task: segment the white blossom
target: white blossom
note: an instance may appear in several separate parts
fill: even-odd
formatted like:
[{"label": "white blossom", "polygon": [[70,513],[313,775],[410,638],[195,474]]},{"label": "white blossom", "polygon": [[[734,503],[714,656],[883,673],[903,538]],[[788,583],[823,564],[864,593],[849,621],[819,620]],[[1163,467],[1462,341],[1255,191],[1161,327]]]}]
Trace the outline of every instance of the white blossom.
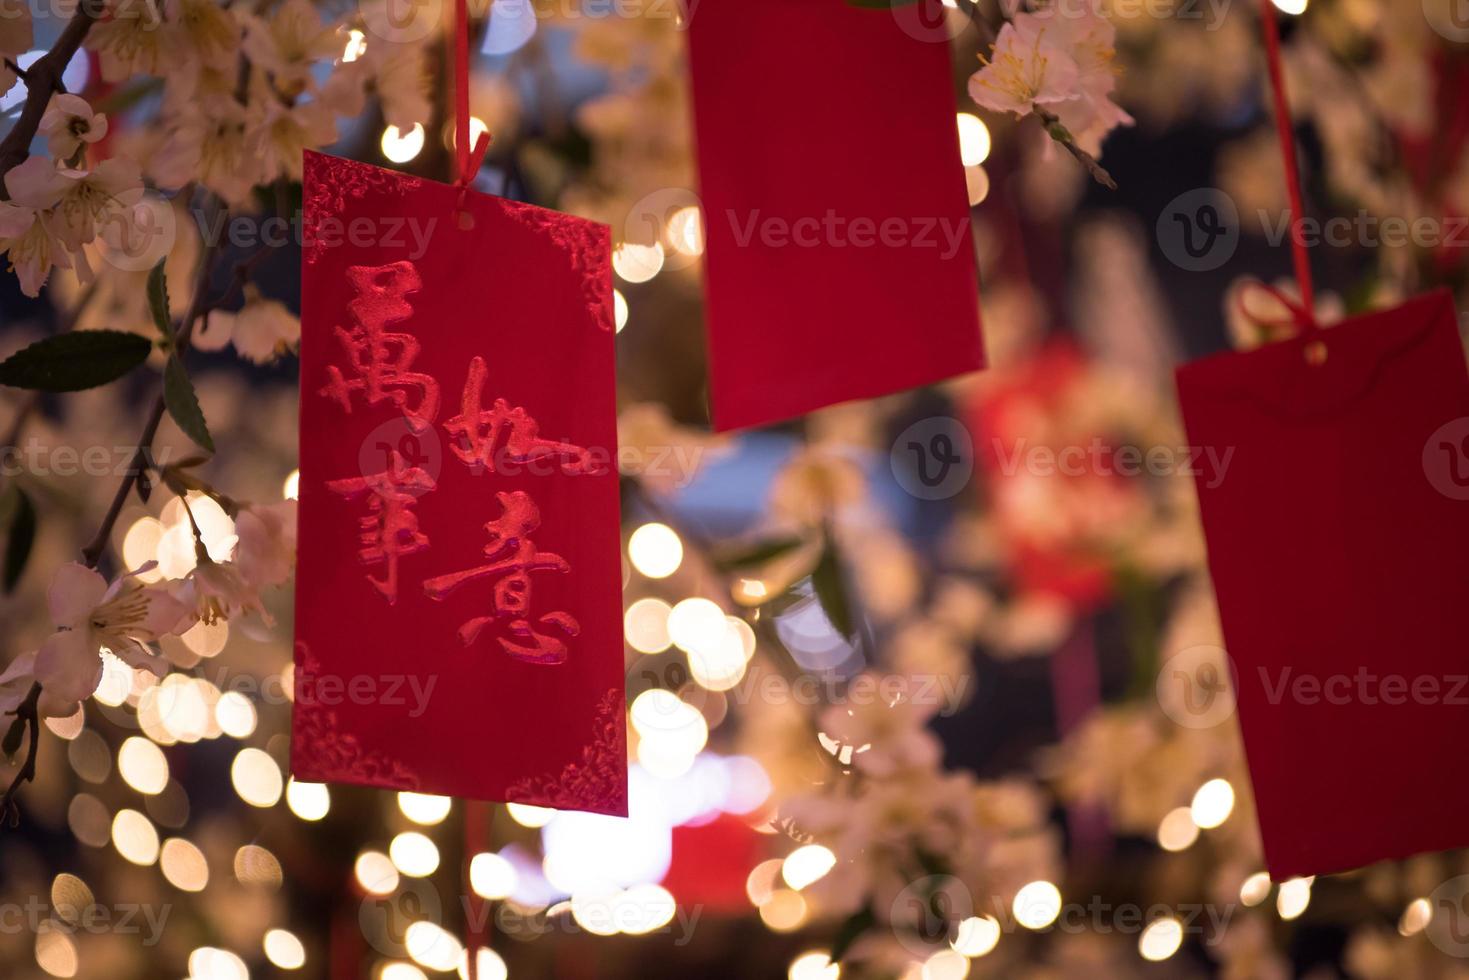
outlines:
[{"label": "white blossom", "polygon": [[167,672],[167,665],[145,645],[192,623],[189,609],[164,587],[144,585],[136,575],[151,568],[151,563],[108,584],[98,572],[74,562],[59,567],[48,589],[48,608],[57,631],[40,647],[33,672],[55,706],[80,702],[96,689],[103,668],[99,653],[104,647],[132,667],[149,669],[160,676]]},{"label": "white blossom", "polygon": [[40,132],[47,137],[49,151],[55,159],[69,161],[78,155],[86,146],[97,142],[107,135],[108,122],[105,114],[95,113],[87,100],[71,94],[59,93],[53,96],[40,122]]}]

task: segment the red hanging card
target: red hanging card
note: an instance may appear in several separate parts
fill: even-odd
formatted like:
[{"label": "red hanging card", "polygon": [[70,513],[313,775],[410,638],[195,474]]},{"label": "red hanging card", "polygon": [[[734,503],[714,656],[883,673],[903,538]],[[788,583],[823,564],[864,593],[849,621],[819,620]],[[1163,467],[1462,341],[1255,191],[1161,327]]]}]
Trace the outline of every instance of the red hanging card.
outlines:
[{"label": "red hanging card", "polygon": [[875,397],[976,370],[984,364],[966,184],[958,147],[953,77],[946,31],[928,29],[945,15],[938,0],[919,0],[920,8],[870,9],[841,0],[698,0],[688,23],[698,166],[706,236],[706,295],[714,425],[721,430],[765,424],[846,400]]},{"label": "red hanging card", "polygon": [[1469,379],[1450,295],[1443,291],[1246,353],[1225,353],[1184,366],[1176,374],[1189,441],[1228,460],[1223,472],[1196,481],[1226,646],[1234,668],[1240,719],[1269,872],[1275,879],[1340,871],[1377,861],[1469,844],[1469,784],[1443,776],[1435,747],[1458,745],[1469,726],[1469,659],[1463,654],[1464,563],[1469,551]]},{"label": "red hanging card", "polygon": [[587,221],[308,151],[305,163],[298,556],[292,773],[300,780],[345,782],[616,814],[627,812],[613,348],[608,229]]}]

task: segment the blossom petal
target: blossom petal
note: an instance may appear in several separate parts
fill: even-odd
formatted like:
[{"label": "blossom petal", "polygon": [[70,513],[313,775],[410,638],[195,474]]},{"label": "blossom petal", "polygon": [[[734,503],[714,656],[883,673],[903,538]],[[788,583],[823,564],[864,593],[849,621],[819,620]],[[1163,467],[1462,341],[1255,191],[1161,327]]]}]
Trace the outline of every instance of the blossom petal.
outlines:
[{"label": "blossom petal", "polygon": [[108,592],[108,585],[105,579],[94,570],[75,562],[70,562],[59,567],[55,573],[48,589],[48,605],[54,626],[63,627],[72,627],[83,625],[90,614],[101,603]]},{"label": "blossom petal", "polygon": [[100,684],[103,667],[98,648],[90,629],[59,630],[46,640],[38,652],[35,664],[35,677],[53,698],[79,702],[92,694]]}]

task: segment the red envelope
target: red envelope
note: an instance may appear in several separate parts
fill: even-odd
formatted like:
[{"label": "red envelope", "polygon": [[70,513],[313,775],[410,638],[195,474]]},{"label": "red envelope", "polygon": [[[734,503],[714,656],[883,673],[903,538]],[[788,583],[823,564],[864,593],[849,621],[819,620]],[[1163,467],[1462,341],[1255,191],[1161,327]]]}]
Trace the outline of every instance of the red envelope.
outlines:
[{"label": "red envelope", "polygon": [[[301,363],[300,476],[292,773],[300,780],[343,782],[624,815],[626,811],[626,762],[613,348],[608,229],[579,219],[311,152],[306,153]],[[473,227],[455,220],[460,201]]]},{"label": "red envelope", "polygon": [[[1268,866],[1272,878],[1318,874],[1469,844],[1469,784],[1442,773],[1442,749],[1460,744],[1469,728],[1469,661],[1463,642],[1466,558],[1469,554],[1469,381],[1450,294],[1439,292],[1317,332],[1245,353],[1226,353],[1183,366],[1176,377],[1191,444],[1231,453],[1221,473],[1196,479],[1226,646],[1235,670],[1239,714]],[[1325,361],[1308,363],[1311,344],[1324,343]]]},{"label": "red envelope", "polygon": [[698,168],[706,234],[706,295],[714,425],[721,430],[765,424],[842,401],[880,396],[978,369],[984,365],[967,191],[958,145],[953,78],[947,32],[933,28],[945,14],[938,0],[919,0],[920,6],[870,10],[842,0],[698,0],[688,21]]}]

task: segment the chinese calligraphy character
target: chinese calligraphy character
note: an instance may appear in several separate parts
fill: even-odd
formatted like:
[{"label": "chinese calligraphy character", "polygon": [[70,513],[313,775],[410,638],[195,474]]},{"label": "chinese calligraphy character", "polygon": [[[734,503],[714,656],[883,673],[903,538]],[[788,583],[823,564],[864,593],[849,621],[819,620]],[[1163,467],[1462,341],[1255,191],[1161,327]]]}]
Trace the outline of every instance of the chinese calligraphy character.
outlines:
[{"label": "chinese calligraphy character", "polygon": [[[547,571],[570,572],[570,565],[558,554],[537,550],[529,535],[541,524],[539,510],[529,495],[522,491],[497,493],[503,516],[484,525],[490,539],[482,550],[491,563],[424,581],[424,591],[430,598],[440,601],[465,582],[487,576],[501,576],[493,587],[493,613],[467,620],[457,632],[466,646],[472,643],[485,626],[502,617],[513,617],[508,625],[508,633],[531,642],[523,645],[500,636],[499,643],[512,657],[536,664],[560,664],[567,659],[567,646],[558,636],[538,631],[528,618],[532,594],[531,573]],[[580,625],[566,612],[552,612],[538,618],[537,624],[574,637],[580,633]]]},{"label": "chinese calligraphy character", "polygon": [[[327,368],[331,380],[320,392],[336,399],[349,414],[352,408],[351,394],[362,390],[369,406],[390,399],[418,430],[435,420],[439,405],[439,383],[429,375],[409,370],[422,347],[412,334],[388,332],[387,327],[412,317],[413,309],[406,297],[423,286],[416,268],[405,260],[381,266],[349,266],[347,274],[358,295],[347,305],[355,325],[349,329],[336,325],[334,332],[349,355],[354,377],[347,377],[335,364]],[[408,404],[414,393],[418,394],[416,404]]]},{"label": "chinese calligraphy character", "polygon": [[538,423],[521,407],[511,408],[504,399],[496,399],[489,410],[483,408],[482,394],[487,371],[484,360],[477,355],[471,362],[463,393],[461,413],[445,424],[445,429],[457,439],[452,448],[459,458],[472,466],[484,466],[491,472],[496,472],[495,459],[501,429],[505,429],[504,448],[505,459],[518,465],[557,456],[568,458],[562,467],[565,473],[589,473],[596,468],[589,451],[581,447],[540,437]]},{"label": "chinese calligraphy character", "polygon": [[369,490],[368,515],[359,520],[359,558],[364,565],[386,565],[385,577],[380,580],[368,575],[368,581],[392,604],[396,603],[398,584],[398,561],[400,557],[424,550],[429,544],[428,536],[419,530],[418,518],[412,509],[419,495],[435,488],[433,477],[419,467],[407,465],[397,451],[391,450],[385,471],[366,476],[328,481],[326,486],[349,500]]}]

